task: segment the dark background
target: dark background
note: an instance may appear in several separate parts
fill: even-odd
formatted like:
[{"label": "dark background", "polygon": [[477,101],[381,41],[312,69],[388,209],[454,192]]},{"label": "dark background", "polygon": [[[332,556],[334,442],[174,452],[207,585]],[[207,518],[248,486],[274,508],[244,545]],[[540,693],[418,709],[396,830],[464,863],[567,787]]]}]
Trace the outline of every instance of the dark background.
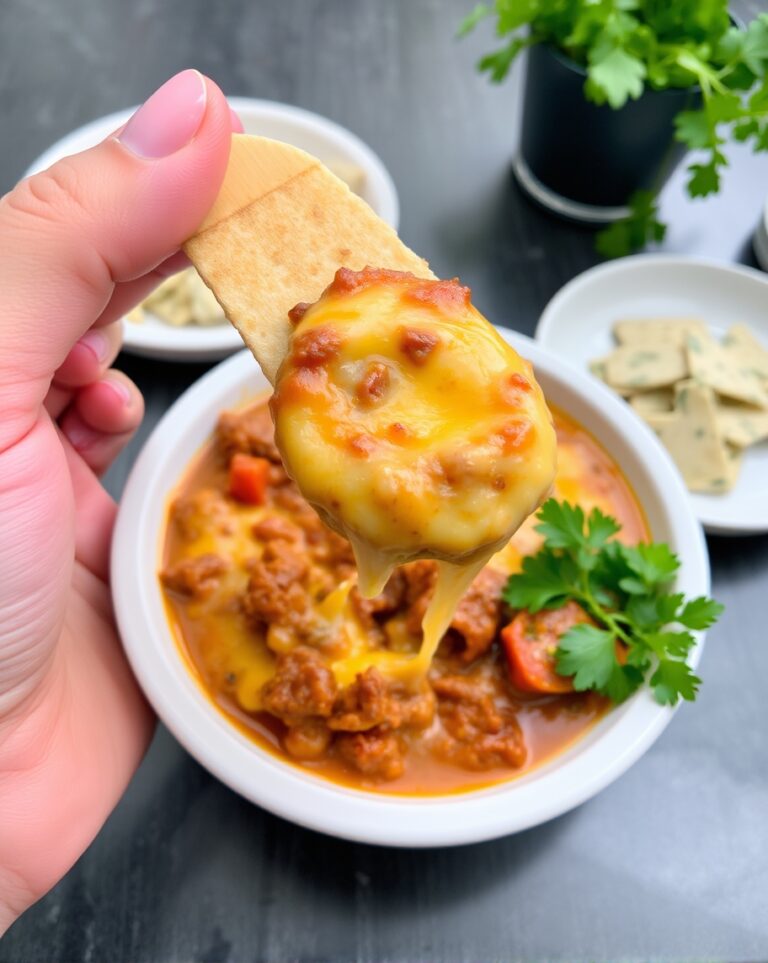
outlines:
[{"label": "dark background", "polygon": [[[213,780],[162,730],[123,801],[91,848],[58,887],[15,925],[0,946],[1,961],[450,960],[533,960],[768,959],[768,718],[765,598],[768,585],[768,538],[710,539],[715,593],[727,606],[726,616],[708,639],[701,670],[706,684],[695,706],[685,706],[655,746],[619,781],[583,807],[542,827],[499,841],[452,850],[405,852],[344,843],[302,830],[262,812]],[[474,289],[475,302],[493,319],[530,334],[547,300],[568,280],[597,261],[588,230],[564,225],[530,205],[509,180],[509,164],[516,138],[516,82],[493,89],[471,69],[489,43],[488,31],[457,45],[452,36],[470,0],[0,0],[0,190],[9,188],[44,147],[87,120],[142,100],[170,74],[193,65],[214,77],[227,93],[293,102],[342,122],[370,143],[386,162],[400,190],[403,240],[429,259],[438,275],[458,275]],[[720,198],[703,204],[684,201],[679,175],[664,193],[664,212],[671,222],[667,249],[753,263],[748,240],[768,188],[768,160],[737,149]],[[205,368],[122,357],[121,365],[143,388],[149,403],[144,427],[107,478],[117,495],[137,450],[164,410]],[[742,16],[768,9],[768,2],[735,4]]]}]

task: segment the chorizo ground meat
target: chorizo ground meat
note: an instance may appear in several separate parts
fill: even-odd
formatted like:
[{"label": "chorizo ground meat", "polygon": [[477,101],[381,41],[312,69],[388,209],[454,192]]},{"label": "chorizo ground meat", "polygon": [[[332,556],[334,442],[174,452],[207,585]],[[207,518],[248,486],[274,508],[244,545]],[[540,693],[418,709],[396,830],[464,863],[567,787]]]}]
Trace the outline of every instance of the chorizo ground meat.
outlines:
[{"label": "chorizo ground meat", "polygon": [[206,553],[196,557],[183,559],[161,571],[161,579],[165,587],[183,596],[195,599],[205,599],[214,591],[218,584],[221,576],[230,567],[227,560],[213,553]]},{"label": "chorizo ground meat", "polygon": [[[224,413],[219,420],[215,444],[224,471],[234,453],[242,452],[271,460],[267,505],[245,528],[253,553],[243,564],[238,598],[229,602],[248,628],[275,653],[275,673],[260,689],[260,711],[274,719],[285,753],[307,764],[331,757],[371,781],[396,779],[404,772],[412,746],[465,769],[518,768],[527,754],[504,672],[494,654],[503,617],[501,595],[506,576],[490,567],[483,569],[461,601],[434,663],[432,676],[416,689],[389,680],[373,666],[359,673],[352,683],[340,689],[331,667],[338,656],[328,638],[328,624],[320,621],[316,608],[324,596],[355,574],[355,561],[349,542],[326,527],[284,473],[274,444],[271,420],[265,405],[239,413]],[[435,562],[418,560],[396,569],[379,596],[365,600],[354,587],[348,600],[362,631],[377,648],[399,647],[415,652],[421,640],[421,622],[437,580]],[[231,535],[237,530],[239,510],[222,490],[208,486],[176,501],[172,517],[182,538],[192,543],[206,534]],[[222,555],[209,552],[170,563],[162,573],[163,584],[182,601],[216,602],[216,590],[234,563]],[[379,372],[371,372],[367,389],[374,400],[379,388]],[[414,339],[407,344],[419,364],[421,348],[434,349]],[[306,347],[310,364],[325,342]]]},{"label": "chorizo ground meat", "polygon": [[295,722],[314,717],[327,717],[331,715],[337,694],[335,678],[318,653],[309,647],[301,646],[290,653],[279,657],[275,675],[262,687],[262,702],[265,710],[287,723]]},{"label": "chorizo ground meat", "polygon": [[274,442],[274,432],[271,416],[266,406],[255,406],[243,412],[223,412],[219,418],[216,430],[216,442],[219,449],[227,460],[235,453],[242,453],[265,458],[282,468],[281,458]]}]

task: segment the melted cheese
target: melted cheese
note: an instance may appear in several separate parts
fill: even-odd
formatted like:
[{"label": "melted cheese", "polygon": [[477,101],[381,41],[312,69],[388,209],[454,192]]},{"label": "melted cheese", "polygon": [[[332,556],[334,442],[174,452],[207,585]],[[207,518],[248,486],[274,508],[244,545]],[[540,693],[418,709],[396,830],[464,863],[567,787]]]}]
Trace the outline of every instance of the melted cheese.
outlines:
[{"label": "melted cheese", "polygon": [[528,362],[521,359],[469,302],[468,291],[454,282],[432,282],[393,272],[345,272],[304,315],[294,331],[291,352],[280,370],[272,403],[277,441],[286,466],[304,495],[330,525],[350,540],[357,559],[360,591],[369,598],[381,592],[395,565],[425,556],[439,561],[437,586],[423,623],[423,644],[418,655],[366,652],[364,645],[333,667],[341,682],[374,663],[389,676],[415,680],[423,676],[466,588],[491,556],[502,547],[547,494],[554,478],[556,445],[552,420]]}]

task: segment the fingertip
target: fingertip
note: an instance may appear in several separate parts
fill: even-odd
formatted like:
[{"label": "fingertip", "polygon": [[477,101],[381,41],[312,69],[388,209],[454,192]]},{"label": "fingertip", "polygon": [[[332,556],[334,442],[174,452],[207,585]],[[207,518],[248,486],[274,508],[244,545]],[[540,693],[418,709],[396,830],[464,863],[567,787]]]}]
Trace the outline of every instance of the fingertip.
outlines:
[{"label": "fingertip", "polygon": [[98,381],[80,390],[74,399],[74,408],[84,424],[89,428],[102,434],[120,434],[133,431],[141,422],[144,411],[144,402],[141,393],[131,380],[120,372],[110,370]]},{"label": "fingertip", "polygon": [[122,331],[120,325],[110,325],[97,329],[92,328],[75,342],[64,361],[54,373],[53,381],[60,387],[78,388],[95,382],[113,361],[120,349],[122,338]]},{"label": "fingertip", "polygon": [[85,421],[76,407],[70,407],[61,420],[59,426],[64,436],[74,450],[91,470],[97,475],[103,474],[132,438],[134,432],[133,428],[120,432],[106,432],[95,429]]}]

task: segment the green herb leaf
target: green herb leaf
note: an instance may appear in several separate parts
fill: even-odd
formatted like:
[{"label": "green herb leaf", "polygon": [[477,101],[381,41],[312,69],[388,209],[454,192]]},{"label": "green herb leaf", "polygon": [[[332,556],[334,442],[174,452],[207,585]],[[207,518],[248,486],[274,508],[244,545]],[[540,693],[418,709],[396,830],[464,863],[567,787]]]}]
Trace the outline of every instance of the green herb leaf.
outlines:
[{"label": "green herb leaf", "polygon": [[755,76],[762,79],[768,67],[768,17],[764,14],[748,25],[741,48],[741,60],[752,72]]},{"label": "green herb leaf", "polygon": [[490,79],[495,83],[500,83],[504,80],[517,56],[529,43],[528,38],[513,38],[506,46],[493,53],[484,56],[478,63],[478,69],[489,74]]},{"label": "green herb leaf", "polygon": [[544,538],[545,545],[549,548],[563,548],[578,549],[582,547],[586,541],[583,530],[585,519],[584,512],[579,506],[564,502],[559,502],[550,498],[542,507],[537,516],[539,523],[535,528]]},{"label": "green herb leaf", "polygon": [[[729,135],[738,142],[751,143],[755,151],[768,151],[768,13],[762,13],[744,28],[731,25],[728,0],[669,0],[665,4],[643,0],[494,0],[477,7],[464,21],[459,31],[464,35],[486,16],[495,15],[497,36],[510,38],[507,45],[479,61],[479,69],[488,73],[492,81],[501,82],[523,47],[542,43],[558,49],[586,70],[585,97],[618,110],[630,99],[640,97],[647,84],[656,90],[695,88],[700,94],[701,108],[683,110],[675,121],[675,138],[693,150],[707,152],[689,167],[688,193],[695,199],[718,192],[726,159],[720,149]],[[654,191],[642,191],[629,200],[630,216],[597,233],[596,247],[604,257],[620,257],[664,239],[666,227],[659,219]]]},{"label": "green herb leaf", "polygon": [[496,10],[498,18],[497,29],[497,35],[502,36],[514,32],[528,23],[538,13],[540,4],[538,0],[496,0]]},{"label": "green herb leaf", "polygon": [[710,194],[717,193],[720,185],[720,179],[718,167],[715,163],[711,162],[706,164],[692,164],[689,168],[691,176],[688,182],[688,191],[692,197],[704,197]]},{"label": "green herb leaf", "polygon": [[694,630],[705,630],[715,623],[724,610],[723,605],[709,598],[701,597],[687,602],[677,617],[677,621],[688,628]]},{"label": "green herb leaf", "polygon": [[591,548],[596,549],[601,547],[614,535],[620,531],[620,526],[616,520],[610,516],[603,514],[599,508],[595,508],[588,517],[587,522],[587,531],[586,542]]},{"label": "green herb leaf", "polygon": [[615,47],[605,51],[601,51],[591,59],[588,72],[592,90],[600,92],[613,109],[621,108],[629,98],[638,99],[643,91],[643,82],[647,72],[646,66],[641,60],[619,47]]},{"label": "green herb leaf", "polygon": [[663,632],[651,633],[644,636],[644,642],[661,660],[669,656],[685,658],[695,644],[695,637],[689,632],[682,632],[667,631]]},{"label": "green herb leaf", "polygon": [[522,571],[509,578],[502,597],[514,609],[526,609],[532,613],[576,602],[591,619],[573,626],[560,637],[555,659],[558,673],[572,677],[576,690],[594,689],[619,703],[636,691],[648,675],[657,700],[672,705],[680,698],[693,699],[699,682],[684,661],[697,643],[693,631],[709,628],[724,609],[719,603],[704,597],[686,601],[682,593],[669,590],[680,561],[665,543],[649,543],[627,546],[614,538],[621,530],[616,520],[596,509],[587,516],[579,506],[550,499],[538,510],[536,530],[543,536],[543,546],[536,554],[523,558]]},{"label": "green herb leaf", "polygon": [[610,258],[625,256],[643,248],[647,243],[663,241],[666,233],[666,226],[659,221],[657,200],[651,191],[637,191],[629,201],[630,214],[627,218],[617,221],[598,233],[596,243],[597,251],[604,256]]},{"label": "green herb leaf", "polygon": [[622,551],[628,566],[640,579],[644,589],[667,585],[679,568],[679,560],[665,543],[641,543],[635,547],[622,546]]},{"label": "green herb leaf", "polygon": [[702,110],[680,112],[675,119],[676,139],[687,145],[690,149],[704,149],[711,143],[711,129],[710,120],[706,111]]},{"label": "green herb leaf", "polygon": [[650,681],[656,700],[662,704],[675,705],[680,698],[690,701],[695,700],[701,681],[684,661],[664,659],[659,664]]},{"label": "green herb leaf", "polygon": [[574,572],[565,573],[565,566],[561,566],[561,560],[551,552],[544,550],[535,555],[524,557],[521,572],[508,582],[503,594],[504,599],[514,608],[523,608],[533,613],[537,612],[546,607],[552,608],[557,607],[568,597],[573,587],[566,575]]},{"label": "green herb leaf", "polygon": [[491,7],[484,3],[479,3],[460,23],[457,33],[457,37],[461,38],[472,32],[480,22],[491,14]]},{"label": "green herb leaf", "polygon": [[573,677],[574,688],[578,691],[590,689],[604,691],[613,680],[615,674],[621,674],[622,669],[616,657],[616,644],[612,633],[588,624],[576,624],[561,637],[557,652],[557,670],[560,674]]}]

